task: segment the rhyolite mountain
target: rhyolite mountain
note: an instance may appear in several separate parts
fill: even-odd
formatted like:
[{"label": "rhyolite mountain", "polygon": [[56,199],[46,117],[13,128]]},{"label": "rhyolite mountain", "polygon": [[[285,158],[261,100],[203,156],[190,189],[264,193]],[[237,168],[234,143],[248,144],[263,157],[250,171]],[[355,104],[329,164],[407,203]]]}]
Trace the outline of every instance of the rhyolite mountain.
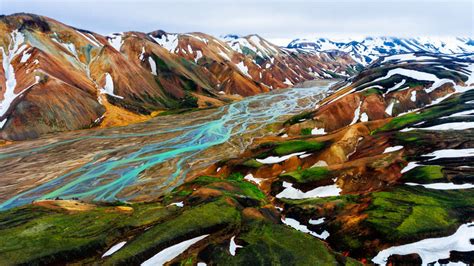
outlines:
[{"label": "rhyolite mountain", "polygon": [[359,63],[366,65],[377,59],[381,56],[385,56],[404,53],[421,52],[440,53],[445,54],[474,53],[474,39],[470,38],[460,38],[446,37],[442,38],[430,37],[407,38],[387,37],[367,37],[362,39],[355,39],[347,41],[336,41],[326,38],[319,38],[314,40],[306,39],[296,39],[290,42],[287,46],[289,48],[298,48],[313,51],[327,51],[336,50],[348,53]]},{"label": "rhyolite mountain", "polygon": [[365,70],[345,81],[335,85],[331,94],[312,110],[296,115],[278,127],[273,134],[254,140],[254,144],[238,156],[217,162],[160,197],[145,203],[123,203],[84,202],[72,200],[41,200],[0,213],[0,264],[66,264],[136,265],[165,257],[170,250],[180,250],[166,262],[171,265],[265,265],[270,262],[276,265],[359,265],[371,263],[393,265],[418,265],[460,263],[471,265],[474,261],[474,58],[470,55],[451,56],[425,53],[396,55],[378,59]]},{"label": "rhyolite mountain", "polygon": [[281,48],[274,45],[256,35],[244,37],[238,46],[234,41],[228,42],[203,33],[174,34],[161,31],[147,33],[137,32],[116,33],[106,36],[69,26],[49,18],[30,14],[15,14],[0,17],[0,44],[2,67],[0,71],[0,138],[11,140],[34,138],[46,133],[102,126],[124,125],[136,121],[143,121],[161,111],[175,109],[219,106],[239,98],[290,86],[310,79],[338,77],[354,73],[358,64],[345,53],[330,53]]}]

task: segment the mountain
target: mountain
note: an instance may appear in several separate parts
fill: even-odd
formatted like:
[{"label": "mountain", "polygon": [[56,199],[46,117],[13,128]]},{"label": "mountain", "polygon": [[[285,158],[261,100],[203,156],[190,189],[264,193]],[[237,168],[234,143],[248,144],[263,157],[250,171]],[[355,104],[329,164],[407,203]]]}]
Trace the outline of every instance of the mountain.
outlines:
[{"label": "mountain", "polygon": [[318,51],[338,50],[348,53],[358,62],[364,65],[369,64],[381,56],[384,56],[397,54],[418,52],[441,53],[445,54],[474,53],[474,40],[470,38],[436,38],[432,37],[426,38],[407,38],[385,37],[367,37],[360,40],[353,40],[342,42],[338,42],[325,38],[320,38],[315,40],[299,39],[295,39],[288,44],[287,48],[298,48],[307,50]]},{"label": "mountain", "polygon": [[150,33],[132,32],[116,33],[106,36],[72,27],[46,17],[29,14],[17,14],[0,17],[0,45],[2,65],[0,72],[0,138],[8,140],[19,140],[37,137],[47,133],[95,127],[117,126],[146,120],[165,110],[212,107],[221,105],[239,98],[290,86],[310,79],[336,77],[355,70],[358,64],[345,54],[310,52],[294,49],[281,49],[260,38],[254,45],[262,43],[274,50],[264,58],[258,58],[234,49],[226,42],[203,33],[176,34],[156,31]]},{"label": "mountain", "polygon": [[425,53],[396,55],[379,59],[351,79],[335,84],[331,93],[312,110],[292,117],[278,127],[274,134],[255,140],[252,146],[233,158],[226,158],[210,166],[153,200],[139,203],[119,202],[110,203],[44,199],[0,213],[0,233],[2,237],[0,264],[102,264],[107,265],[128,264],[156,265],[165,263],[180,265],[239,265],[272,263],[286,265],[364,265],[373,263],[383,265],[473,264],[474,201],[474,57],[470,55],[451,56]]}]

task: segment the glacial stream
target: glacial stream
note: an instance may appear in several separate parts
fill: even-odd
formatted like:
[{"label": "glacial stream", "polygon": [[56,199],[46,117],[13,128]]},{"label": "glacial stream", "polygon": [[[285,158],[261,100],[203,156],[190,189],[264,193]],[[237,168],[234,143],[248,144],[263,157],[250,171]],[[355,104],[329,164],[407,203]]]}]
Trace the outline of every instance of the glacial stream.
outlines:
[{"label": "glacial stream", "polygon": [[146,122],[118,128],[84,130],[50,135],[36,140],[19,142],[0,148],[0,172],[2,176],[2,185],[0,189],[0,211],[41,199],[61,198],[65,199],[76,198],[100,201],[135,201],[151,199],[168,191],[181,184],[190,173],[223,159],[238,155],[251,143],[253,138],[270,134],[272,124],[284,121],[292,115],[313,109],[326,94],[331,83],[323,80],[320,86],[308,88],[296,88],[280,90],[255,96],[215,109],[202,110],[189,113],[156,117]]}]

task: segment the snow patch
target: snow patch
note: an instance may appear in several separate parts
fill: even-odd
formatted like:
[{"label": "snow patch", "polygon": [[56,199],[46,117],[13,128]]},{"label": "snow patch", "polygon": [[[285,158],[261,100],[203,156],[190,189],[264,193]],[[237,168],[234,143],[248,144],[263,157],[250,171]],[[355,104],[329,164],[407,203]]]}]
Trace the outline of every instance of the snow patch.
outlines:
[{"label": "snow patch", "polygon": [[237,248],[242,248],[242,246],[236,244],[235,241],[235,236],[231,236],[233,237],[230,239],[229,247],[229,251],[232,256],[235,256]]},{"label": "snow patch", "polygon": [[150,55],[148,58],[148,60],[150,65],[151,71],[152,74],[156,76],[157,74],[156,62],[154,60]]},{"label": "snow patch", "polygon": [[467,183],[465,184],[455,184],[451,182],[449,183],[439,183],[423,184],[407,182],[406,185],[413,186],[422,186],[426,188],[438,190],[452,190],[465,189],[469,189],[474,188],[474,184]]},{"label": "snow patch", "polygon": [[404,148],[405,147],[398,145],[400,146],[388,147],[384,150],[383,154],[392,152],[400,150]]},{"label": "snow patch", "polygon": [[314,220],[312,219],[309,219],[308,223],[312,225],[319,225],[323,223],[324,223],[325,219],[324,217]]},{"label": "snow patch", "polygon": [[282,162],[294,156],[297,156],[305,154],[305,152],[296,152],[298,153],[293,153],[288,155],[280,156],[270,156],[264,159],[255,159],[259,162],[263,164],[273,164]]},{"label": "snow patch", "polygon": [[298,189],[294,188],[292,184],[287,182],[283,182],[283,186],[285,189],[276,196],[277,198],[298,199],[318,198],[336,196],[340,195],[341,189],[335,184],[333,185],[321,186],[309,191],[305,192]]},{"label": "snow patch", "polygon": [[112,47],[116,50],[120,52],[121,47],[123,43],[122,34],[123,33],[115,33],[109,36],[108,37],[108,41]]},{"label": "snow patch", "polygon": [[154,37],[150,35],[150,37],[154,39],[157,43],[167,50],[172,53],[175,53],[179,43],[179,38],[178,34],[166,34],[166,36],[164,35],[160,36],[163,38],[154,38]]},{"label": "snow patch", "polygon": [[413,91],[412,90],[410,99],[412,102],[416,102],[416,97],[417,91]]},{"label": "snow patch", "polygon": [[244,65],[244,62],[243,61],[237,64],[236,65],[240,71],[241,72],[247,76],[251,78],[251,77],[248,72],[248,67]]},{"label": "snow patch", "polygon": [[326,133],[324,128],[314,128],[311,130],[311,134],[314,135],[325,135]]},{"label": "snow patch", "polygon": [[113,246],[102,255],[102,258],[109,256],[113,254],[122,248],[122,247],[128,242],[125,241],[121,242]]},{"label": "snow patch", "polygon": [[180,208],[184,207],[184,204],[182,200],[181,202],[177,202],[169,204],[168,206],[176,206]]},{"label": "snow patch", "polygon": [[327,239],[325,238],[329,237],[329,232],[326,231],[326,230],[319,234],[313,231],[309,230],[307,226],[302,224],[298,221],[296,219],[288,218],[282,218],[281,221],[285,224],[295,229],[304,233],[306,233],[318,238],[323,239]]},{"label": "snow patch", "polygon": [[446,259],[450,257],[450,251],[458,251],[465,252],[474,250],[474,244],[470,242],[474,235],[474,223],[472,222],[460,226],[456,232],[452,235],[445,237],[424,239],[420,241],[404,245],[391,247],[380,252],[372,260],[375,264],[384,265],[386,264],[389,257],[394,254],[404,255],[416,253],[421,257],[423,265],[436,262],[440,259]]},{"label": "snow patch", "polygon": [[[453,122],[451,123],[446,123],[424,128],[418,128],[416,129],[423,130],[462,130],[474,128],[474,122]],[[473,112],[472,110],[469,112]]]},{"label": "snow patch", "polygon": [[204,235],[187,240],[172,246],[164,249],[152,257],[141,264],[143,266],[151,266],[162,265],[172,260],[188,249],[189,247],[207,237],[210,234],[205,234],[207,235]]},{"label": "snow patch", "polygon": [[124,97],[114,94],[114,85],[112,77],[109,73],[106,73],[105,76],[105,84],[103,88],[101,90],[100,88],[100,93],[109,95],[120,99],[124,99],[122,98]]},{"label": "snow patch", "polygon": [[244,180],[246,180],[250,182],[252,182],[258,185],[260,185],[260,184],[263,180],[264,179],[256,178],[250,173],[248,174],[245,176],[244,175]]}]

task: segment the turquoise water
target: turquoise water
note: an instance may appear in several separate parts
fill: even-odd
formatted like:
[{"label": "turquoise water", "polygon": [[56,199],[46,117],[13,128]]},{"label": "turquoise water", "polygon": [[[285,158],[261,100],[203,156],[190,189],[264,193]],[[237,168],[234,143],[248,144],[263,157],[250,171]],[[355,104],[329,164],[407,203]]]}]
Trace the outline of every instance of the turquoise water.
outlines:
[{"label": "turquoise water", "polygon": [[[200,159],[202,152],[214,146],[225,143],[242,135],[258,131],[270,124],[282,121],[286,115],[296,114],[314,108],[319,100],[324,96],[327,90],[327,86],[308,88],[296,88],[276,91],[247,98],[243,100],[217,109],[213,113],[202,116],[197,122],[182,126],[178,124],[174,127],[166,129],[153,128],[149,131],[137,133],[131,133],[126,130],[122,133],[115,131],[110,134],[96,135],[92,132],[88,135],[65,140],[26,150],[21,150],[8,153],[0,153],[0,166],[2,160],[9,160],[20,157],[33,155],[38,156],[52,149],[87,139],[98,141],[163,135],[164,139],[153,142],[147,142],[140,146],[126,147],[121,147],[122,156],[109,156],[113,152],[117,153],[117,149],[105,150],[83,165],[50,181],[16,195],[0,204],[0,211],[41,199],[50,199],[58,197],[65,199],[74,198],[102,201],[130,200],[140,194],[124,196],[119,195],[127,187],[137,185],[146,185],[148,181],[140,178],[141,174],[148,169],[164,163],[172,163],[174,172],[166,176],[161,183],[152,189],[163,194],[162,188],[169,190],[182,183],[184,178],[189,171],[189,165]],[[201,115],[199,111],[189,115],[193,117]],[[180,118],[187,118],[183,114]]]}]

